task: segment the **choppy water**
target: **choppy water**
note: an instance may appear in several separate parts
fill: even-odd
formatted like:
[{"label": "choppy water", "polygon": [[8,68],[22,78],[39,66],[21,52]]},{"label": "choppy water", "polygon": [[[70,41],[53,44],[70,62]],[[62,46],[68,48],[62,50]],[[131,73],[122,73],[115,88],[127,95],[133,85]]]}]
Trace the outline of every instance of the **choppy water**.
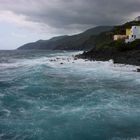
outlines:
[{"label": "choppy water", "polygon": [[21,51],[1,51],[0,54],[0,140],[139,140],[140,138],[140,73],[134,72],[132,71],[136,69],[135,67],[119,65],[118,67],[111,62],[93,62],[81,60],[73,60],[75,59],[71,56],[77,53],[73,52],[43,52]]}]

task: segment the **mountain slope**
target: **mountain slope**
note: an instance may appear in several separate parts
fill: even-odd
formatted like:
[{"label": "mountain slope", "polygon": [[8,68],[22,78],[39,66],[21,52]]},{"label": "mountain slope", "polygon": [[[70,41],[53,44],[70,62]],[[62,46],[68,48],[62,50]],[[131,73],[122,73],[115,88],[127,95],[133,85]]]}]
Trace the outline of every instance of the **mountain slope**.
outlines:
[{"label": "mountain slope", "polygon": [[32,49],[39,50],[46,50],[44,49],[50,50],[55,48],[57,43],[58,46],[61,42],[61,40],[62,40],[68,37],[69,36],[57,36],[59,37],[54,37],[49,40],[39,40],[35,42],[28,43],[18,48],[20,50],[28,50]]},{"label": "mountain slope", "polygon": [[140,26],[140,21],[132,21],[128,22],[124,24],[116,26],[114,26],[111,30],[107,31],[101,33],[96,36],[93,35],[92,37],[91,35],[89,39],[85,41],[85,45],[88,45],[89,44],[93,46],[96,46],[96,50],[98,48],[102,48],[100,49],[107,47],[105,48],[110,48],[110,46],[112,46],[113,39],[113,35],[118,34],[122,34],[122,35],[126,33],[126,29],[129,28],[131,28],[133,26]]},{"label": "mountain slope", "polygon": [[67,36],[61,36],[55,37],[49,40],[41,40],[34,42],[26,44],[18,48],[18,49],[23,50],[33,49],[38,50],[43,50],[41,49],[46,50],[84,50],[91,49],[93,46],[89,44],[88,46],[86,43],[86,47],[84,43],[92,36],[96,36],[100,34],[102,32],[108,31],[112,29],[112,27],[110,26],[99,26],[94,28],[89,29],[82,33],[75,35],[69,36],[65,35]]}]

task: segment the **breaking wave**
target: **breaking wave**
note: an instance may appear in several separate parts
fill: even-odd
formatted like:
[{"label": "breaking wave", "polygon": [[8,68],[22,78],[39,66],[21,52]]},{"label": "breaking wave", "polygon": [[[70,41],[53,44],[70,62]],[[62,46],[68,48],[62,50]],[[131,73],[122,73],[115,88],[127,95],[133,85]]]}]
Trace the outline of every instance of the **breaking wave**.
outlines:
[{"label": "breaking wave", "polygon": [[0,58],[2,58],[0,64],[0,139],[5,140],[17,140],[15,139],[23,140],[27,139],[32,140],[36,139],[39,140],[59,140],[57,139],[66,140],[119,140],[139,140],[140,136],[140,104],[139,100],[140,96],[140,74],[135,71],[139,67],[127,65],[119,65],[113,64],[113,61],[104,62],[100,62],[77,59],[73,56],[79,52],[50,52],[18,51],[0,52]]}]

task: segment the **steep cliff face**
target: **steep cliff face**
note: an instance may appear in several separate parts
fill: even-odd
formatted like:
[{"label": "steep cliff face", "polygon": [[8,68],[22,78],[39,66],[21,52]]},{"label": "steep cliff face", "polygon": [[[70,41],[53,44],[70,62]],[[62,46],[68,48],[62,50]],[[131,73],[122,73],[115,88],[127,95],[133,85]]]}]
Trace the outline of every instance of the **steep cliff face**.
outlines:
[{"label": "steep cliff face", "polygon": [[55,37],[49,40],[39,40],[39,41],[26,44],[18,48],[18,49],[23,50],[33,49],[38,50],[43,50],[41,49],[50,50],[88,50],[94,47],[94,44],[93,44],[88,43],[87,45],[86,41],[89,40],[90,37],[94,37],[93,38],[100,34],[100,33],[108,31],[112,29],[112,27],[110,26],[99,26],[94,28],[93,28],[85,31],[85,32],[75,35],[69,36],[65,35],[67,36],[61,36]]}]

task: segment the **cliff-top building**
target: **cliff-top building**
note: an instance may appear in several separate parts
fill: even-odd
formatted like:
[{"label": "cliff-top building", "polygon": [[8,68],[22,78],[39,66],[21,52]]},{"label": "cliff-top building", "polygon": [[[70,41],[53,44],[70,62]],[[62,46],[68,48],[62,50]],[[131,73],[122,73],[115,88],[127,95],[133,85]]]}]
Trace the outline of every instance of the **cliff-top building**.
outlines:
[{"label": "cliff-top building", "polygon": [[[126,34],[122,34],[124,35],[120,34],[114,35],[113,38],[115,40],[124,40],[126,44],[127,43],[131,42],[137,39],[140,39],[140,26],[133,26],[130,28],[126,29]],[[135,21],[138,21],[139,24],[140,20],[140,16],[139,16],[135,18]]]},{"label": "cliff-top building", "polygon": [[127,39],[127,36],[125,35],[114,35],[114,39],[113,37],[114,41],[119,40],[123,40]]},{"label": "cliff-top building", "polygon": [[137,39],[140,39],[140,26],[132,26],[130,32],[129,33],[127,32],[129,35],[128,34],[128,39],[125,39],[125,41],[126,43],[131,42]]}]

